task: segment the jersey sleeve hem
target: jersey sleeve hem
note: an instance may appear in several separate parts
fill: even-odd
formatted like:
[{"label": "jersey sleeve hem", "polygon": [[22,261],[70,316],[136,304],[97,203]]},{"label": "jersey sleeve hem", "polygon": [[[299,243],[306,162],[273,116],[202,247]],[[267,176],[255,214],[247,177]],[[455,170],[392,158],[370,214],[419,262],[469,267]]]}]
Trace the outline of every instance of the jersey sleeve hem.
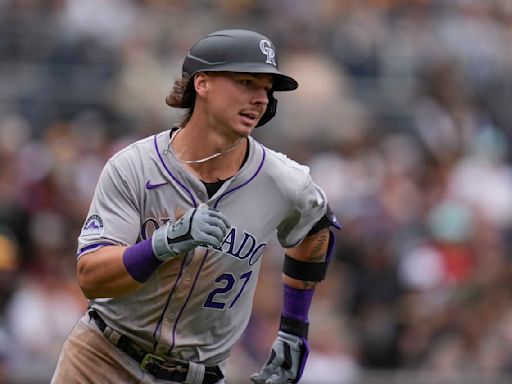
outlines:
[{"label": "jersey sleeve hem", "polygon": [[114,241],[109,242],[105,241],[101,241],[103,242],[94,243],[86,245],[80,248],[77,252],[77,258],[79,258],[86,254],[93,252],[99,249],[100,248],[107,246],[122,246],[122,244],[114,242]]}]

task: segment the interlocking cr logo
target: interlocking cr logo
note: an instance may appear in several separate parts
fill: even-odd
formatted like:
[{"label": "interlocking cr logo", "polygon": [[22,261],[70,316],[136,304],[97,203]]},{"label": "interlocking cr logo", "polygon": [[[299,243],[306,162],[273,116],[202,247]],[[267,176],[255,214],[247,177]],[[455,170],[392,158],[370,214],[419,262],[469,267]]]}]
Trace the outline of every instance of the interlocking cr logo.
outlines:
[{"label": "interlocking cr logo", "polygon": [[271,44],[268,40],[265,39],[260,41],[260,49],[265,56],[266,54],[266,63],[272,64],[272,65],[276,66],[275,56],[275,52]]}]

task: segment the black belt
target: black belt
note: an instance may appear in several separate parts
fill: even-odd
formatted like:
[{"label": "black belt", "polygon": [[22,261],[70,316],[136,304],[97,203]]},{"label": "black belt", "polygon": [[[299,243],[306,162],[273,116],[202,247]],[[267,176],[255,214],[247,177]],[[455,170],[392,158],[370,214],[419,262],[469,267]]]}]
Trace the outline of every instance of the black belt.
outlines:
[{"label": "black belt", "polygon": [[[188,362],[167,357],[164,358],[160,356],[147,352],[140,348],[135,342],[121,334],[115,346],[124,352],[139,363],[142,369],[150,373],[158,379],[169,380],[177,382],[185,382],[189,367]],[[205,372],[202,384],[214,384],[221,380],[224,376],[218,366],[205,366]],[[95,310],[90,310],[89,315],[95,322],[98,328],[104,333],[107,325]]]}]

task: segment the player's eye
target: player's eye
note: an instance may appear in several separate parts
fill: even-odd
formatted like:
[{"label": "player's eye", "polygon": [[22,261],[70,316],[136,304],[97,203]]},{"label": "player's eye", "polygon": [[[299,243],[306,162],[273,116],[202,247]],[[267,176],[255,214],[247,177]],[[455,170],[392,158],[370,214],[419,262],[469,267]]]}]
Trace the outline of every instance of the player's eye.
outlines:
[{"label": "player's eye", "polygon": [[242,85],[250,87],[251,85],[252,87],[253,82],[252,80],[246,79],[241,79],[240,82]]}]

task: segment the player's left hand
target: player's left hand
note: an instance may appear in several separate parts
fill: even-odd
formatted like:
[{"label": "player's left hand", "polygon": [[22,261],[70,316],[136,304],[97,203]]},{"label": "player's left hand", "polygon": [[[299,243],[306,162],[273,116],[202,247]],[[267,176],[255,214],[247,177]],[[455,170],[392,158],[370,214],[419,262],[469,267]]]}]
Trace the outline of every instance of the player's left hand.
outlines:
[{"label": "player's left hand", "polygon": [[297,383],[301,377],[309,352],[309,348],[306,338],[295,336],[282,331],[279,331],[276,339],[273,344],[271,353],[267,362],[260,372],[251,376],[251,381],[256,384],[274,384]]}]

